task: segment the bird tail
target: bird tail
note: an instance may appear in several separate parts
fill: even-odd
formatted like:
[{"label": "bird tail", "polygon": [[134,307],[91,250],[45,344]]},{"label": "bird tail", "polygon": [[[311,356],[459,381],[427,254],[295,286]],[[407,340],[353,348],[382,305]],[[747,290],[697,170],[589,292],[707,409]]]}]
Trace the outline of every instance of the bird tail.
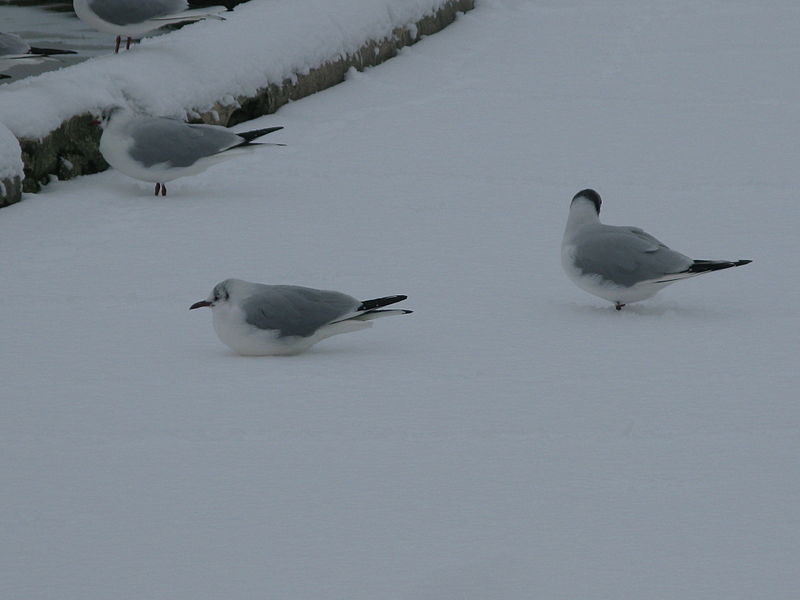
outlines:
[{"label": "bird tail", "polygon": [[352,321],[368,321],[387,316],[413,313],[413,311],[405,309],[387,309],[383,310],[372,310],[359,313],[345,320]]},{"label": "bird tail", "polygon": [[30,47],[30,53],[37,55],[46,56],[64,54],[76,54],[76,51],[58,49],[46,48]]},{"label": "bird tail", "polygon": [[217,154],[226,158],[249,152],[258,147],[269,146],[285,146],[285,144],[256,142],[254,140],[269,133],[283,129],[282,126],[254,130],[238,133],[235,134],[243,139],[242,141],[221,151]]},{"label": "bird tail", "polygon": [[413,311],[405,309],[381,309],[381,307],[387,306],[401,301],[408,298],[404,295],[395,295],[363,301],[355,311],[344,316],[333,322],[356,321],[370,321],[377,318],[387,316],[412,313]]},{"label": "bird tail", "polygon": [[162,21],[165,25],[171,23],[192,22],[207,19],[225,20],[225,18],[213,12],[208,12],[218,9],[219,13],[228,10],[225,6],[212,6],[189,10],[177,14],[151,18],[154,21]]},{"label": "bird tail", "polygon": [[752,260],[725,261],[705,260],[694,260],[692,265],[684,271],[668,275],[663,278],[651,283],[667,283],[696,276],[708,272],[749,264]]}]

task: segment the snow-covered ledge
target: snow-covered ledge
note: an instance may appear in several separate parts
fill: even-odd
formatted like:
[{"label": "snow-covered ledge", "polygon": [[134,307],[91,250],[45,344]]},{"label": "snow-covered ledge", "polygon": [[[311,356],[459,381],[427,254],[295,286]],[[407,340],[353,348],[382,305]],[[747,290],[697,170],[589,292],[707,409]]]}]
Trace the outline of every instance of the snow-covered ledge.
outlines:
[{"label": "snow-covered ledge", "polygon": [[114,104],[125,103],[151,114],[187,117],[207,122],[230,125],[277,110],[281,105],[341,82],[349,69],[375,65],[395,55],[398,49],[442,29],[455,20],[457,14],[474,8],[474,0],[275,0],[240,4],[234,12],[224,12],[225,21],[206,21],[189,26],[168,35],[147,39],[130,51],[96,58],[77,65],[7,85],[0,96],[0,123],[4,123],[19,140],[25,165],[24,191],[38,191],[53,174],[63,179],[107,168],[97,151],[98,129],[90,126],[90,115]]}]

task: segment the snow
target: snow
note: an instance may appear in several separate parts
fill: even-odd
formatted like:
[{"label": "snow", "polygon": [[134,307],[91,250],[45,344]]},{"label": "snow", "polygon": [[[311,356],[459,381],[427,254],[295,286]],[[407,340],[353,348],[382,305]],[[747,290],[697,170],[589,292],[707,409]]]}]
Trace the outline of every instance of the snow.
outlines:
[{"label": "snow", "polygon": [[18,176],[24,177],[20,146],[16,138],[7,127],[0,123],[0,179],[6,179]]},{"label": "snow", "polygon": [[[279,83],[336,58],[356,51],[369,40],[380,40],[390,36],[395,28],[411,25],[443,4],[446,0],[272,0],[268,2],[252,2],[240,5],[232,12],[224,12],[225,21],[211,20],[198,23],[169,35],[144,39],[134,51],[94,58],[81,64],[7,85],[0,96],[0,118],[18,137],[41,138],[70,117],[118,103],[127,104],[152,114],[181,116],[191,109],[205,110],[225,96],[254,94],[269,83]],[[113,36],[109,36],[109,48],[113,43]]]},{"label": "snow", "polygon": [[[152,600],[561,598],[682,600],[795,599],[799,585],[800,497],[797,344],[798,320],[796,159],[799,38],[794,2],[668,3],[492,0],[378,67],[240,128],[285,125],[271,147],[171,184],[168,198],[153,198],[151,186],[112,171],[55,184],[0,211],[1,305],[0,518],[4,543],[0,592],[2,598]],[[297,357],[236,357],[215,338],[209,312],[187,310],[226,277],[336,289],[362,298],[406,292],[412,315],[378,321],[367,331],[332,338]],[[560,270],[560,242],[571,196],[590,185],[602,194],[604,222],[639,226],[694,258],[754,259],[750,265],[682,282],[622,311],[576,288]]]}]

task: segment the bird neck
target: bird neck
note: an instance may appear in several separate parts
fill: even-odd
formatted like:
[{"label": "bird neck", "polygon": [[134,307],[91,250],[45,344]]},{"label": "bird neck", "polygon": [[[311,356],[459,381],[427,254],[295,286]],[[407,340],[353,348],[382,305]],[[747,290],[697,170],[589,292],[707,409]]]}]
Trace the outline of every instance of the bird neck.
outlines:
[{"label": "bird neck", "polygon": [[576,232],[577,230],[586,225],[599,224],[599,216],[593,203],[587,200],[577,199],[571,205],[566,225],[564,236],[568,238]]},{"label": "bird neck", "polygon": [[599,223],[599,215],[593,203],[587,200],[581,199],[577,199],[572,204],[570,208],[569,215],[567,223],[577,226],[588,224],[594,224]]}]

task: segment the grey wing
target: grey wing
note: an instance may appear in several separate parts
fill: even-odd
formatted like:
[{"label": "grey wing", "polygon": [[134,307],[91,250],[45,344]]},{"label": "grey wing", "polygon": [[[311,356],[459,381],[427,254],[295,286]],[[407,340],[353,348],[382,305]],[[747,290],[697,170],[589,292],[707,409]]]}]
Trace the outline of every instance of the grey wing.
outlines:
[{"label": "grey wing", "polygon": [[645,281],[657,280],[665,275],[685,271],[693,262],[688,257],[671,249],[654,237],[640,229],[633,227],[604,226],[587,234],[576,244],[575,265],[585,274],[598,275],[618,285],[629,287]]},{"label": "grey wing", "polygon": [[242,143],[244,140],[237,135],[220,127],[204,125],[190,125],[177,120],[165,118],[141,118],[130,122],[128,131],[133,141],[129,151],[132,158],[146,167],[164,163],[173,167],[188,167],[202,158],[213,155]]},{"label": "grey wing", "polygon": [[22,38],[15,34],[5,33],[0,33],[0,57],[8,57],[28,54],[30,50],[30,47]]},{"label": "grey wing", "polygon": [[261,329],[278,330],[280,337],[291,336],[307,337],[313,334],[321,327],[355,311],[360,304],[355,298],[339,292],[315,289],[298,286],[272,285],[264,285],[258,287],[256,292],[241,303],[248,323]]},{"label": "grey wing", "polygon": [[100,18],[110,23],[121,26],[138,24],[153,18],[165,16],[186,10],[188,6],[186,0],[90,0],[89,5],[90,9]]}]

